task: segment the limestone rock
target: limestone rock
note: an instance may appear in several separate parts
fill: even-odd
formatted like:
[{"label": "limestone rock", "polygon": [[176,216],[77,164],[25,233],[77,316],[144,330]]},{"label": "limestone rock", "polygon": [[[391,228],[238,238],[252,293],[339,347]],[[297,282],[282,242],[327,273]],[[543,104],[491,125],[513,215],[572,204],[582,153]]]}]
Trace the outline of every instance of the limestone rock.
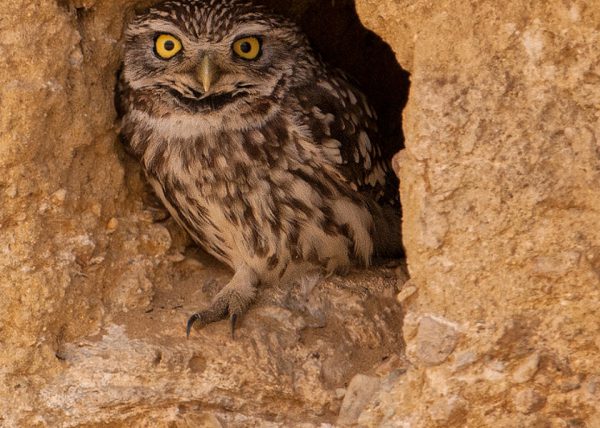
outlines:
[{"label": "limestone rock", "polygon": [[458,340],[458,333],[456,329],[446,321],[441,319],[435,319],[430,316],[425,316],[420,320],[416,336],[413,340],[408,343],[407,351],[408,355],[413,357],[420,363],[430,366],[438,365],[444,362],[448,358],[455,348]]},{"label": "limestone rock", "polygon": [[379,390],[381,382],[379,378],[362,375],[356,375],[352,380],[349,385],[336,423],[341,426],[350,426],[356,423],[361,413],[377,391]]},{"label": "limestone rock", "polygon": [[539,367],[540,360],[540,356],[537,352],[528,357],[516,367],[512,374],[512,378],[513,382],[518,383],[524,383],[529,381],[533,378]]},{"label": "limestone rock", "polygon": [[[597,405],[597,397],[584,392],[575,380],[598,376],[600,356],[597,339],[600,335],[600,324],[596,316],[600,292],[598,245],[600,192],[596,183],[600,176],[598,142],[600,138],[600,57],[599,42],[600,1],[575,0],[566,3],[558,0],[536,3],[512,0],[500,8],[492,1],[397,1],[357,0],[357,10],[366,26],[384,38],[392,46],[400,64],[411,73],[410,95],[403,117],[406,147],[394,160],[400,177],[403,208],[403,232],[411,281],[419,291],[402,303],[406,313],[404,330],[409,348],[414,352],[419,318],[436,313],[460,326],[461,338],[452,357],[437,366],[414,369],[428,379],[423,388],[413,390],[416,399],[397,402],[396,421],[411,421],[413,427],[432,426],[419,402],[434,403],[447,392],[471,398],[464,423],[449,426],[536,426],[567,426],[574,423],[587,424]],[[545,406],[527,415],[515,409],[511,400],[515,381],[534,391],[543,391]],[[465,355],[476,355],[459,363],[460,371],[451,366]],[[520,401],[522,410],[529,409],[525,392]],[[446,379],[446,392],[437,387]],[[405,397],[398,386],[395,397]]]}]

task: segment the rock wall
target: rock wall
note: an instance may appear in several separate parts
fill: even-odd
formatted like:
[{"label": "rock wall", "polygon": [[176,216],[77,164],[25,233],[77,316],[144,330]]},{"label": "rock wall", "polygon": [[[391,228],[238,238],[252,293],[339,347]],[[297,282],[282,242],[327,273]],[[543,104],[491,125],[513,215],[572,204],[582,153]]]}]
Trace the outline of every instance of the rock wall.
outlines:
[{"label": "rock wall", "polygon": [[[325,282],[265,291],[232,342],[224,323],[210,326],[186,342],[182,329],[187,316],[209,299],[231,274],[194,248],[151,196],[136,165],[119,148],[113,96],[123,25],[133,8],[150,2],[82,0],[4,0],[0,9],[0,372],[0,426],[318,426],[325,424],[402,427],[600,426],[599,238],[598,151],[600,103],[600,1],[592,0],[533,2],[513,0],[503,6],[491,1],[336,1],[270,2],[281,11],[297,18],[328,57],[354,73],[394,124],[406,97],[406,76],[374,35],[359,28],[358,18],[391,46],[400,65],[411,73],[410,96],[402,118],[407,147],[396,158],[404,210],[404,235],[410,279],[406,284],[402,269],[384,267]],[[327,32],[316,17],[327,17]]]},{"label": "rock wall", "polygon": [[600,282],[598,276],[600,145],[600,1],[495,2],[489,1],[407,1],[385,2],[357,0],[358,12],[367,26],[383,36],[397,53],[399,63],[411,73],[410,99],[404,113],[406,148],[396,158],[405,215],[403,229],[411,278],[400,295],[406,310],[404,332],[411,369],[391,390],[382,393],[361,420],[367,425],[432,427],[600,426],[600,320],[597,316],[600,303]]}]

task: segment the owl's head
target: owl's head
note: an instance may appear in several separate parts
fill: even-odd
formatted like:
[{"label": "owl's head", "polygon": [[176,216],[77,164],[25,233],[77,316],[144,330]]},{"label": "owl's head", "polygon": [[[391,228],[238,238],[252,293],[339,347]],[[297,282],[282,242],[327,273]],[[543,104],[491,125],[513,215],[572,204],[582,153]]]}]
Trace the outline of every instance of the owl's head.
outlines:
[{"label": "owl's head", "polygon": [[211,115],[239,114],[249,110],[255,101],[279,96],[284,88],[311,78],[316,62],[305,36],[293,23],[243,0],[182,0],[165,2],[136,17],[126,31],[123,79],[132,90],[143,94],[146,102],[159,103],[170,113]]}]

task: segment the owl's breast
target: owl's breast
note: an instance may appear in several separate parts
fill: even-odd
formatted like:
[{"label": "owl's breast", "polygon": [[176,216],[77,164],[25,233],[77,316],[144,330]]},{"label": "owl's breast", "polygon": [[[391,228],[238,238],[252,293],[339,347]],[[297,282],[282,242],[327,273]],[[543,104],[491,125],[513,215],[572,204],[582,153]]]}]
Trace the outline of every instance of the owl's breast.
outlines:
[{"label": "owl's breast", "polygon": [[343,180],[335,165],[323,155],[323,148],[310,139],[304,129],[286,115],[276,117],[264,126],[226,132],[208,132],[191,136],[165,136],[161,128],[140,132],[135,143],[141,162],[157,193],[174,217],[203,248],[232,267],[240,260],[262,272],[271,272],[275,278],[289,266],[302,262],[324,266],[330,271],[347,264],[355,257],[367,262],[372,250],[369,235],[373,220],[360,197]]},{"label": "owl's breast", "polygon": [[140,160],[157,194],[174,217],[202,247],[221,260],[231,265],[236,263],[240,257],[257,257],[264,261],[265,257],[274,252],[279,245],[274,243],[279,239],[278,201],[284,197],[285,189],[273,181],[282,176],[285,156],[282,148],[274,147],[268,152],[267,138],[277,138],[276,133],[283,137],[282,131],[271,129],[267,131],[252,130],[217,134],[210,133],[192,138],[161,138],[160,133],[137,137],[149,139],[143,144],[138,143]]}]

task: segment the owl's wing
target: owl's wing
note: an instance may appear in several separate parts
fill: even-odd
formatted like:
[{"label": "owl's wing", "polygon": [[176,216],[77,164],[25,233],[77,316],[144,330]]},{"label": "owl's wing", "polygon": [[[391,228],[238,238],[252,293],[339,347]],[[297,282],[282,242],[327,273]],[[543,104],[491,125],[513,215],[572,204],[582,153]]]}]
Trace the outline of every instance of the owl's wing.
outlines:
[{"label": "owl's wing", "polygon": [[334,70],[320,75],[315,82],[295,89],[294,94],[300,105],[304,123],[308,125],[316,144],[321,146],[323,154],[333,163],[337,165],[340,172],[352,188],[368,196],[381,204],[398,206],[398,181],[390,166],[390,162],[383,157],[380,134],[378,129],[376,112],[368,102],[364,94],[351,84],[342,72]]}]

